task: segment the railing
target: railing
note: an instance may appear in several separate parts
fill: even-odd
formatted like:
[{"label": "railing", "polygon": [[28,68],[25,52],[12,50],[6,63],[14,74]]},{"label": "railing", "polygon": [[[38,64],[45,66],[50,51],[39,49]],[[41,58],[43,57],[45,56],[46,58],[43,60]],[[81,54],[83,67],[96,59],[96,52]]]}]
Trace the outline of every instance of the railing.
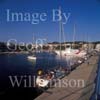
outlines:
[{"label": "railing", "polygon": [[100,54],[99,56],[98,65],[97,74],[95,82],[96,86],[95,84],[95,89],[93,94],[90,100],[100,100]]}]

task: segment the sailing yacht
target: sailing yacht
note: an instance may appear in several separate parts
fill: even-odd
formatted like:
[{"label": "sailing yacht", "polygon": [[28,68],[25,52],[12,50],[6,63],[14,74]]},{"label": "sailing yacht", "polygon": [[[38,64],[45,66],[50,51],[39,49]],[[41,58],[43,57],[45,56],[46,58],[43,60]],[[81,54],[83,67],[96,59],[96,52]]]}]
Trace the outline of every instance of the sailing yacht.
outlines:
[{"label": "sailing yacht", "polygon": [[[62,50],[62,56],[75,56],[79,54],[81,52],[77,49],[76,49],[66,48],[68,49]],[[58,51],[54,51],[58,54],[56,55],[60,55],[60,52]]]},{"label": "sailing yacht", "polygon": [[[66,46],[65,46],[65,50],[61,50],[62,54],[62,57],[71,56],[82,57],[86,55],[87,54],[86,51],[77,49],[73,49],[71,45],[69,48],[66,48]],[[63,34],[64,43],[65,41],[64,37],[65,38],[64,34],[64,30],[62,21],[59,23],[61,24],[60,27],[60,31],[61,31],[59,36],[60,40],[61,43],[61,39],[63,38],[61,38]],[[75,36],[75,26],[74,24],[74,29],[73,40],[73,44],[74,46]],[[60,50],[56,50],[56,52],[55,50],[56,54],[60,56],[61,52],[60,54]],[[60,47],[60,49],[61,49],[61,48]]]},{"label": "sailing yacht", "polygon": [[[36,60],[37,59],[35,55],[33,54],[27,57],[29,60]],[[34,37],[33,35],[33,39],[34,41]],[[36,46],[35,45],[35,47],[36,47]]]},{"label": "sailing yacht", "polygon": [[[64,76],[66,72],[66,70],[61,70],[64,68],[60,69],[62,68],[59,69],[54,71],[49,71],[49,74],[47,74],[43,75],[43,73],[40,69],[38,72],[37,78],[36,79],[36,83],[38,87],[40,87],[44,88],[48,86],[50,82],[54,81],[52,80],[55,79],[55,75],[57,79],[58,77],[58,79],[64,77]],[[61,60],[63,56],[71,55],[69,56],[71,56],[80,54],[80,50],[76,49],[68,48],[64,50],[62,50],[61,46],[62,46],[61,42],[62,38],[60,37],[62,37],[62,33],[63,33],[63,37],[64,37],[63,28],[62,30],[63,26],[62,28],[63,24],[61,20],[59,25],[60,25],[59,35],[60,45],[60,49],[58,52],[56,49],[55,53],[60,56],[60,58]],[[78,62],[81,63],[81,60]],[[74,63],[70,64],[73,65],[73,64]]]}]

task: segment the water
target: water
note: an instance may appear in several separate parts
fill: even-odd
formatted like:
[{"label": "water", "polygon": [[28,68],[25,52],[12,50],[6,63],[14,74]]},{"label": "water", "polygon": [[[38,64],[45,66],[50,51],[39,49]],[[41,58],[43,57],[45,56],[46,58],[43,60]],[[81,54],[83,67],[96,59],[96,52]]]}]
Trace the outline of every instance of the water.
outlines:
[{"label": "water", "polygon": [[17,75],[15,76],[28,75],[36,75],[38,69],[43,69],[44,71],[48,70],[53,69],[59,65],[60,64],[61,64],[66,67],[68,66],[67,63],[69,63],[65,60],[62,61],[62,64],[61,62],[58,58],[57,60],[55,55],[44,52],[40,54],[35,55],[37,56],[37,58],[36,62],[32,60],[28,60],[27,58],[28,54],[4,54],[0,55],[0,97],[6,98],[4,97],[6,97],[10,99],[10,100],[12,99],[14,100],[14,98],[18,98],[19,100],[23,100],[27,98],[28,100],[32,100],[36,97],[41,93],[37,88],[33,87],[30,88],[30,87],[25,88],[21,87],[16,87],[12,88],[12,86],[10,80],[8,76],[12,76]]}]

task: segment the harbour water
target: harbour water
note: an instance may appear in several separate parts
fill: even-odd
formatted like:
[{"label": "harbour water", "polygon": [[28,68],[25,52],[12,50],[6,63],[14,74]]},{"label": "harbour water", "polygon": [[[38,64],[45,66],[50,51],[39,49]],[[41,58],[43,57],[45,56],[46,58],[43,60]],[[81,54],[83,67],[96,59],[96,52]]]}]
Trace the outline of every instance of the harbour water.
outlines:
[{"label": "harbour water", "polygon": [[15,100],[14,99],[13,97],[20,99],[28,98],[28,100],[32,100],[36,97],[41,93],[41,91],[37,91],[39,90],[35,87],[25,87],[27,88],[21,87],[12,87],[11,82],[9,78],[9,76],[17,76],[19,77],[23,75],[32,75],[32,76],[37,74],[37,70],[39,69],[43,69],[44,71],[56,68],[59,64],[62,64],[62,66],[66,67],[70,66],[68,65],[70,61],[68,59],[64,60],[62,60],[62,62],[58,59],[57,59],[56,55],[45,52],[42,53],[40,53],[36,54],[37,58],[37,60],[35,61],[26,59],[28,58],[26,57],[30,54],[1,54],[0,57],[0,97],[4,97],[2,98],[9,97],[7,98]]},{"label": "harbour water", "polygon": [[[62,87],[58,87],[50,88],[46,91],[52,92],[50,93],[52,94],[48,93],[44,92],[44,93],[37,97],[35,100],[100,100],[98,97],[98,99],[96,98],[91,99],[91,97],[93,94],[94,91],[95,93],[95,88],[93,87],[96,85],[98,90],[99,90],[99,85],[99,84],[100,80],[98,83],[97,82],[96,83],[96,78],[98,81],[99,77],[98,79],[95,77],[99,76],[97,74],[98,71],[99,73],[98,66],[98,61],[99,57],[97,55],[93,55],[95,56],[92,56],[87,60],[83,63],[78,66],[77,67],[77,68],[68,75],[61,79],[62,81],[61,85],[62,84],[63,85],[63,81],[67,79],[70,80],[70,79],[74,79],[75,81],[81,79],[85,82],[83,82],[84,85],[82,87],[82,83],[80,84],[81,86],[79,87],[78,88],[76,84],[78,84],[78,87],[79,85],[76,81],[75,84],[72,88],[72,86],[67,86],[69,85],[65,86],[64,84],[64,88],[62,85]],[[98,94],[94,95],[95,98],[99,93],[99,91],[98,91]],[[98,84],[98,85],[97,85],[96,84],[97,83]]]}]

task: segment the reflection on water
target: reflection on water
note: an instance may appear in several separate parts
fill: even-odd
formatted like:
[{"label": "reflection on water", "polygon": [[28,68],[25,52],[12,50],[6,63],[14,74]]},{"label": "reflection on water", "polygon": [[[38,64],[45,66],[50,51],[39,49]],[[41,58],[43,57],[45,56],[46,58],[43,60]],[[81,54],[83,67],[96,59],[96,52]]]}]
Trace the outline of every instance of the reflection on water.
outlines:
[{"label": "reflection on water", "polygon": [[[27,57],[29,55],[25,54],[6,54],[0,55],[0,95],[7,95],[5,94],[12,95],[10,94],[18,92],[17,95],[19,92],[17,91],[22,91],[21,95],[25,96],[25,92],[26,94],[26,96],[31,95],[33,96],[31,97],[34,98],[37,96],[37,91],[34,87],[34,89],[29,88],[31,89],[20,89],[22,88],[13,89],[13,92],[12,91],[11,84],[10,84],[8,76],[15,75],[19,75],[17,76],[24,75],[35,75],[38,69],[43,69],[44,71],[52,69],[58,66],[59,65],[66,67],[70,66],[69,65],[70,60],[73,60],[71,59],[64,59],[60,60],[56,55],[47,53],[48,52],[42,52],[44,53],[40,53],[36,54],[37,59],[36,61],[32,60],[28,60]],[[34,97],[32,94],[34,93]],[[24,91],[26,90],[27,92]]]}]

